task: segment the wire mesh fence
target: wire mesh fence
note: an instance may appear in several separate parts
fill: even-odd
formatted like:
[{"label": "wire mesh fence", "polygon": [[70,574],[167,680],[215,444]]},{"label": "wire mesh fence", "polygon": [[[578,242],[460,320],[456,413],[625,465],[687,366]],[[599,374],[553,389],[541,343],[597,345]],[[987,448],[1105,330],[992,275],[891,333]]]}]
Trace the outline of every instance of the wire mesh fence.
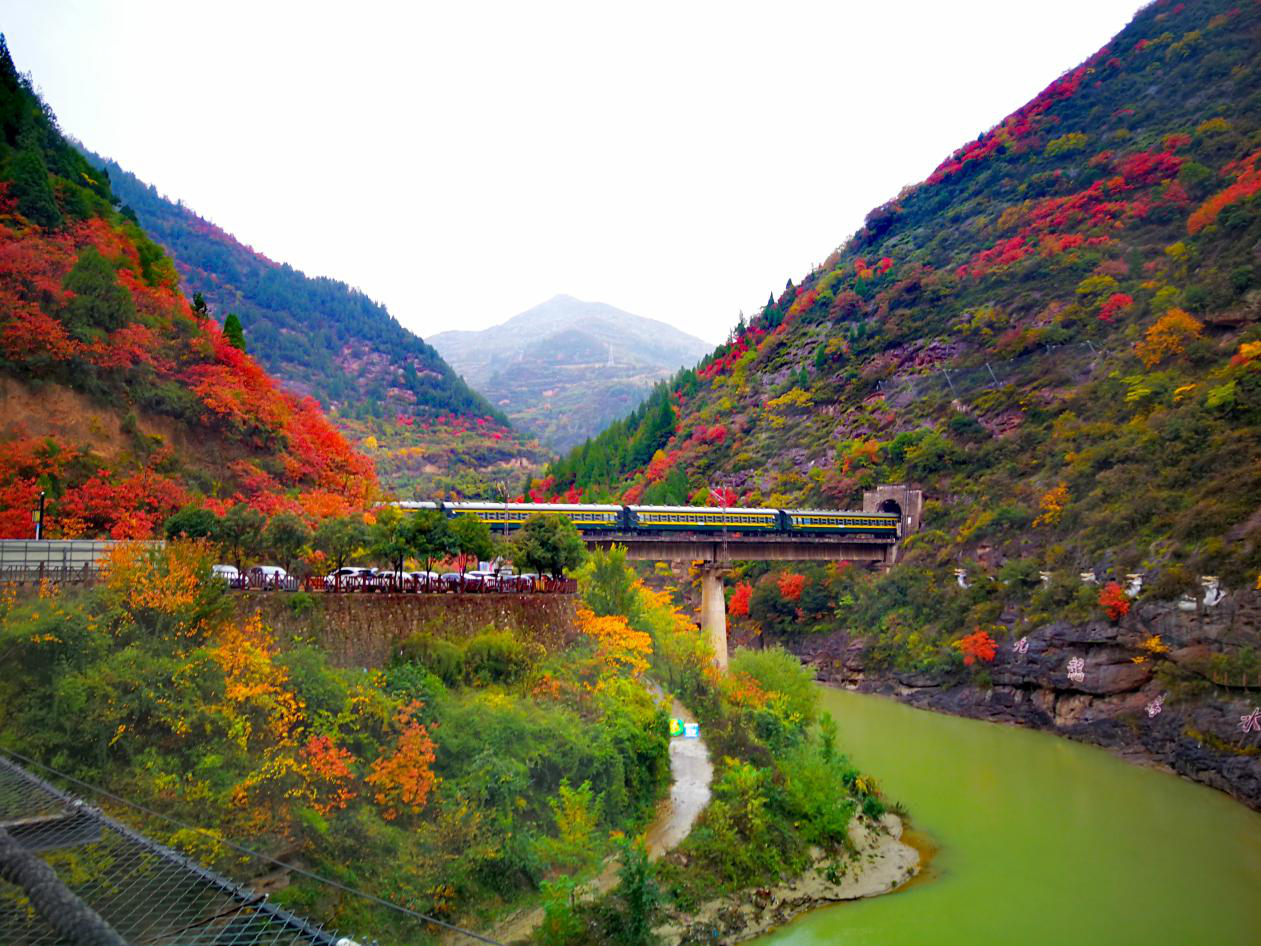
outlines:
[{"label": "wire mesh fence", "polygon": [[[59,902],[66,904],[55,916],[38,908],[48,891],[0,882],[0,942],[8,946],[77,946],[82,942],[118,942],[118,939],[68,937],[66,931],[74,910],[92,911],[129,946],[354,946],[352,941],[269,904],[265,895],[257,894],[172,849],[156,843],[99,810],[51,785],[0,754],[0,842],[0,850],[36,856],[52,869],[59,884],[82,904],[62,896]],[[81,922],[74,929],[90,929]],[[0,872],[12,881],[11,872]]]}]

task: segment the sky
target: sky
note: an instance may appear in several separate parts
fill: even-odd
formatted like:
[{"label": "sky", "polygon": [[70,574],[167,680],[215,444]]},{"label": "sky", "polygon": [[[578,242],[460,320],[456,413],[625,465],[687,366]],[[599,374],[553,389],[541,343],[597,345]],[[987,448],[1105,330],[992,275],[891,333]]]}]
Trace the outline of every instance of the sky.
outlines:
[{"label": "sky", "polygon": [[275,260],[356,285],[423,337],[448,329],[486,328],[559,293],[605,302],[717,342],[791,278],[797,281],[857,229],[866,214],[1105,44],[1137,12],[1138,0],[956,0],[952,2],[595,2],[375,2],[0,0],[0,25],[20,70],[28,71],[65,131]]}]

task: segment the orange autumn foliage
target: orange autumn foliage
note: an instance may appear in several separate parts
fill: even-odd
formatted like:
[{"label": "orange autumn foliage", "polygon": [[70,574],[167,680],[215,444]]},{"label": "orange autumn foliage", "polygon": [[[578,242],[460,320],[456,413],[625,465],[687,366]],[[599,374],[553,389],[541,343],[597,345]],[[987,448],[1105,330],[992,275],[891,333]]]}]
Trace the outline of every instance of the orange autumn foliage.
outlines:
[{"label": "orange autumn foliage", "polygon": [[[167,616],[181,615],[195,606],[203,593],[203,582],[210,569],[213,554],[205,543],[176,543],[161,548],[137,542],[128,542],[111,548],[101,564],[101,575],[107,594],[113,602],[132,613],[149,612]],[[185,636],[199,636],[208,630],[203,621],[183,627]]]},{"label": "orange autumn foliage", "polygon": [[1147,329],[1145,336],[1135,346],[1136,353],[1146,368],[1151,369],[1167,358],[1185,353],[1186,344],[1202,335],[1203,324],[1184,310],[1177,308],[1171,308]]},{"label": "orange autumn foliage", "polygon": [[579,608],[577,613],[579,628],[581,632],[596,641],[599,655],[607,670],[614,673],[625,670],[636,676],[648,670],[650,657],[652,653],[652,637],[648,634],[630,627],[625,617],[618,615],[598,616],[586,608]]},{"label": "orange autumn foliage", "polygon": [[303,755],[315,780],[321,783],[320,790],[313,789],[312,807],[322,814],[328,814],[334,809],[345,809],[349,801],[358,796],[350,787],[354,780],[354,774],[350,766],[355,760],[353,755],[347,750],[334,744],[328,736],[312,736],[303,747]]},{"label": "orange autumn foliage", "polygon": [[806,577],[799,573],[785,572],[778,576],[777,583],[781,596],[786,600],[795,602],[799,599],[806,585]]},{"label": "orange autumn foliage", "polygon": [[962,652],[965,665],[971,666],[978,660],[985,662],[991,662],[995,659],[997,652],[997,643],[986,631],[979,629],[978,630],[956,642],[955,646]]},{"label": "orange autumn foliage", "polygon": [[430,793],[438,781],[431,768],[435,758],[435,746],[425,726],[414,718],[422,704],[414,701],[399,709],[395,717],[395,724],[401,732],[392,754],[374,760],[365,782],[376,789],[374,800],[384,807],[382,815],[386,820],[395,820],[403,808],[418,814],[424,807]]},{"label": "orange autumn foliage", "polygon": [[1188,217],[1187,226],[1188,232],[1193,235],[1215,221],[1220,213],[1227,207],[1245,200],[1261,191],[1261,167],[1257,167],[1261,159],[1261,151],[1258,151],[1241,160],[1226,166],[1225,173],[1235,175],[1235,181],[1228,187],[1212,195]]},{"label": "orange autumn foliage", "polygon": [[1069,496],[1066,482],[1062,482],[1041,496],[1040,500],[1041,514],[1033,520],[1033,526],[1054,525],[1058,523],[1068,502]]},{"label": "orange autumn foliage", "polygon": [[304,706],[289,688],[289,670],[275,661],[278,653],[272,633],[263,625],[260,612],[256,612],[242,622],[227,622],[219,629],[217,645],[210,653],[224,674],[226,700],[240,720],[235,733],[238,744],[245,750],[259,725],[267,733],[271,750],[294,745],[304,721]]},{"label": "orange autumn foliage", "polygon": [[733,616],[748,616],[753,588],[748,582],[740,582],[735,588],[728,606],[728,613]]}]

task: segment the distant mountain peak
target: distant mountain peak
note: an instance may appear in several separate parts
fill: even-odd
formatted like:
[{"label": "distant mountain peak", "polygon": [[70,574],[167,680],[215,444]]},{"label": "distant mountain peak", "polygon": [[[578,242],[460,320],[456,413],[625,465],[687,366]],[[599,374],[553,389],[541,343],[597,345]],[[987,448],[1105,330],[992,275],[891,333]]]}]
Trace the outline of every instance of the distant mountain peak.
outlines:
[{"label": "distant mountain peak", "polygon": [[429,341],[472,386],[507,413],[514,422],[556,448],[564,448],[602,429],[606,424],[630,411],[656,382],[697,361],[710,351],[711,345],[662,321],[631,313],[604,302],[583,300],[562,292],[490,328],[477,331],[450,331],[431,336]]}]

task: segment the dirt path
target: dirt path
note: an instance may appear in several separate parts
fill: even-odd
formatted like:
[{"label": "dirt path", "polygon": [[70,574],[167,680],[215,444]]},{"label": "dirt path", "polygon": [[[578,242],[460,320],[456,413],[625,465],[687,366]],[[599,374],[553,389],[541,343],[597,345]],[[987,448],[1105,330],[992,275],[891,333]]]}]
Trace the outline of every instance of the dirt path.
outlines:
[{"label": "dirt path", "polygon": [[[696,820],[709,802],[713,768],[704,739],[673,737],[669,746],[671,785],[669,797],[661,801],[655,817],[645,832],[645,840],[650,858],[659,858],[686,838]],[[501,943],[509,944],[525,940],[543,920],[542,907],[521,910],[505,918],[487,935]],[[615,857],[609,857],[595,878],[581,887],[585,898],[594,898],[612,889],[616,885],[619,863]],[[697,721],[675,698],[672,702],[671,713],[687,722]],[[665,698],[660,689],[650,684],[659,697]]]}]

